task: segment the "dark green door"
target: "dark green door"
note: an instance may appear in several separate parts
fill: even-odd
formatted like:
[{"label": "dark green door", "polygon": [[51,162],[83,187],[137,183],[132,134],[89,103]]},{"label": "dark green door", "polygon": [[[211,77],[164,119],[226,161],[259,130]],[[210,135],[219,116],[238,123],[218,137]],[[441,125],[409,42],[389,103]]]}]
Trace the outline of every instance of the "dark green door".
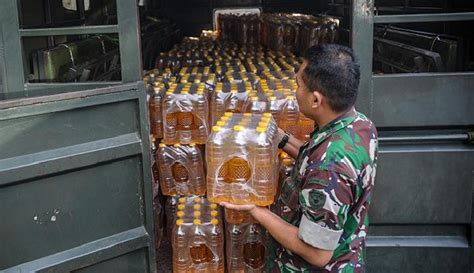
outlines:
[{"label": "dark green door", "polygon": [[27,98],[0,101],[0,219],[0,271],[14,272],[155,272],[151,195],[150,156],[145,93],[141,83],[131,83],[105,88]]}]

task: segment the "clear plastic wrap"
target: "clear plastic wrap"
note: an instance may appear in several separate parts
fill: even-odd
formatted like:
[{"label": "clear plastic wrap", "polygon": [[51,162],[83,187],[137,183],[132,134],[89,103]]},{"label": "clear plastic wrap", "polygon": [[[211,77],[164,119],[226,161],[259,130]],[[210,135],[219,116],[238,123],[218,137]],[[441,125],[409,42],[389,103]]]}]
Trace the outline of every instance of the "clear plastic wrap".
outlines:
[{"label": "clear plastic wrap", "polygon": [[273,90],[266,93],[268,97],[268,105],[267,110],[272,114],[278,125],[281,129],[288,133],[295,135],[298,130],[299,111],[299,107],[296,98],[291,90],[284,89],[281,91],[277,91]]},{"label": "clear plastic wrap", "polygon": [[198,73],[196,74],[181,74],[177,76],[174,76],[170,78],[170,82],[183,83],[203,83],[213,85],[216,83],[217,79],[215,74],[214,73],[206,74],[202,74]]},{"label": "clear plastic wrap", "polygon": [[178,199],[175,225],[172,232],[173,264],[173,272],[177,273],[200,272],[224,272],[224,233],[221,214],[220,213],[217,204],[209,203],[205,198],[195,197],[191,197],[185,198],[183,197]]},{"label": "clear plastic wrap", "polygon": [[260,79],[260,77],[254,73],[248,72],[227,72],[222,79],[222,82],[239,83],[248,82],[252,84],[252,85],[257,83]]},{"label": "clear plastic wrap", "polygon": [[206,190],[204,165],[202,153],[198,147],[193,143],[187,145],[174,144],[173,146],[168,146],[164,144],[160,144],[156,155],[156,161],[158,162],[160,178],[160,186],[162,194],[167,196],[180,195],[205,195]]},{"label": "clear plastic wrap", "polygon": [[296,77],[294,72],[293,71],[286,70],[282,70],[278,71],[263,71],[260,78],[270,80],[274,79],[285,80],[294,80],[295,78]]},{"label": "clear plastic wrap", "polygon": [[217,83],[215,90],[212,94],[212,98],[210,104],[210,124],[214,125],[222,115],[226,112],[231,112],[240,113],[244,112],[247,102],[249,98],[249,93],[254,91],[250,82],[241,83]]},{"label": "clear plastic wrap", "polygon": [[276,185],[278,178],[278,162],[276,137],[277,127],[270,113],[262,114],[234,114],[227,111],[218,122],[221,126],[214,126],[206,147],[206,160],[208,168],[207,177],[207,195],[210,201],[215,202],[225,201],[240,204],[255,204],[261,206],[267,206],[273,202],[276,191]]},{"label": "clear plastic wrap", "polygon": [[270,89],[270,91],[277,90],[277,91],[284,90],[290,90],[293,92],[295,92],[297,88],[296,80],[292,79],[285,80],[271,79],[262,79],[257,85],[257,90],[260,92],[267,93]]},{"label": "clear plastic wrap", "polygon": [[195,66],[190,66],[188,67],[184,67],[180,70],[179,74],[183,76],[183,75],[188,74],[202,74],[206,75],[210,73],[211,72],[211,68],[208,66],[201,67]]},{"label": "clear plastic wrap", "polygon": [[163,120],[163,142],[166,144],[173,144],[177,143],[186,144],[193,142],[197,144],[202,144],[206,143],[209,129],[208,122],[208,96],[205,84],[196,84],[192,83],[178,84],[172,83],[164,95],[162,104]]},{"label": "clear plastic wrap", "polygon": [[304,141],[308,141],[310,137],[310,134],[314,131],[315,127],[315,122],[312,120],[306,117],[304,114],[300,113],[296,132],[294,133],[295,137],[299,139]]},{"label": "clear plastic wrap", "polygon": [[266,248],[268,237],[267,232],[247,213],[225,209],[226,229],[226,248],[227,268],[228,272],[249,272],[256,273],[264,272],[267,252]]},{"label": "clear plastic wrap", "polygon": [[163,138],[163,129],[162,106],[162,101],[163,95],[165,88],[165,83],[161,83],[152,87],[151,92],[150,90],[149,105],[150,127],[150,133],[157,139]]}]

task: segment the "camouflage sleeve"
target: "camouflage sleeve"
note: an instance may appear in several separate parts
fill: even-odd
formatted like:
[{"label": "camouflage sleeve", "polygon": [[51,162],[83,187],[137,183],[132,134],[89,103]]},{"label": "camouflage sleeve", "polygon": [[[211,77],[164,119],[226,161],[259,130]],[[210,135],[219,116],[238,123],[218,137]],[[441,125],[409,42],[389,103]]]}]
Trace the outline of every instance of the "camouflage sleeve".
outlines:
[{"label": "camouflage sleeve", "polygon": [[353,195],[350,180],[343,175],[333,171],[322,170],[313,170],[309,169],[309,173],[306,174],[302,188],[299,196],[299,200],[303,213],[299,228],[299,238],[311,245],[319,249],[332,250],[336,249],[341,235],[343,231],[343,227],[346,220],[349,208],[353,200]]}]

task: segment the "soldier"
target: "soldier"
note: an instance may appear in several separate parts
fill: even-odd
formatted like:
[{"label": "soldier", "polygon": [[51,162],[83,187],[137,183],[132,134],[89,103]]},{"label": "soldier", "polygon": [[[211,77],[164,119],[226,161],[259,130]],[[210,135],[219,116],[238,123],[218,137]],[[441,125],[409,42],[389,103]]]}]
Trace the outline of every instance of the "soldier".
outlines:
[{"label": "soldier", "polygon": [[247,211],[271,234],[273,241],[269,247],[270,255],[267,265],[267,272],[365,272],[365,240],[368,224],[368,209],[370,205],[376,170],[377,145],[377,132],[373,122],[353,108],[357,97],[360,74],[358,62],[353,55],[352,50],[343,46],[331,44],[310,48],[306,51],[303,63],[296,76],[298,87],[296,95],[302,113],[315,121],[316,127],[308,142],[303,143],[279,129],[280,140],[279,147],[296,159],[295,166],[289,178],[283,182],[281,193],[274,205],[270,209],[251,205],[236,205],[224,202],[220,205],[232,209]]}]

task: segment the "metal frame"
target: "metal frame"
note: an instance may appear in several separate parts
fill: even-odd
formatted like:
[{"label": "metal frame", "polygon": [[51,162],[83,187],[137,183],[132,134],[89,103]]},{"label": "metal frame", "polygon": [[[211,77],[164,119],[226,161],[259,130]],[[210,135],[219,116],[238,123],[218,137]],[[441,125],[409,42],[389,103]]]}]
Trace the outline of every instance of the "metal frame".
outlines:
[{"label": "metal frame", "polygon": [[[4,92],[15,92],[29,90],[33,90],[47,86],[56,87],[66,87],[75,85],[78,83],[46,84],[27,83],[25,80],[22,38],[27,37],[62,35],[74,35],[108,33],[117,33],[119,37],[120,54],[121,68],[121,83],[135,82],[141,80],[141,71],[140,40],[138,10],[137,2],[134,0],[117,0],[117,25],[89,26],[68,27],[54,28],[28,29],[20,29],[20,26],[18,13],[12,12],[18,10],[18,0],[5,0],[0,11],[0,18],[1,32],[3,33],[5,64]],[[112,84],[119,84],[120,82],[116,82]]]},{"label": "metal frame", "polygon": [[465,21],[474,20],[474,12],[448,13],[422,14],[386,15],[378,15],[374,16],[374,0],[354,0],[352,3],[352,29],[351,44],[355,53],[359,58],[361,70],[361,75],[359,97],[357,104],[358,109],[367,114],[376,121],[378,119],[374,115],[374,94],[378,92],[374,88],[374,80],[378,81],[386,79],[392,79],[396,84],[396,79],[399,75],[401,85],[403,82],[403,78],[408,77],[418,78],[422,80],[429,76],[436,76],[438,81],[444,83],[448,84],[453,75],[463,75],[458,79],[462,81],[462,86],[467,86],[474,81],[474,72],[452,73],[413,73],[389,75],[373,75],[372,69],[373,51],[373,36],[374,24],[383,23],[403,23],[432,22]]}]

